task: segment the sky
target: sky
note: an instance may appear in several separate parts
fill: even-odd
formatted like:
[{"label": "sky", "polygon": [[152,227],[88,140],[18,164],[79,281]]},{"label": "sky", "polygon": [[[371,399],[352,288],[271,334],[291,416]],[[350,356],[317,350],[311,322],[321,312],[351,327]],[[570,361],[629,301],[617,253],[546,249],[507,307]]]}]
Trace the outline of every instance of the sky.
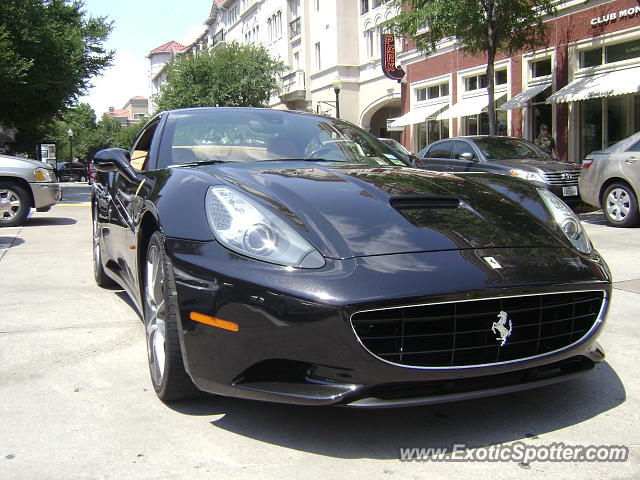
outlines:
[{"label": "sky", "polygon": [[114,22],[113,30],[105,44],[107,50],[115,50],[115,58],[112,67],[104,71],[102,76],[95,77],[90,81],[93,86],[86,96],[81,97],[79,101],[88,103],[92,106],[98,118],[110,107],[122,108],[129,99],[135,96],[149,96],[149,62],[146,57],[151,50],[173,39],[185,45],[192,43],[205,29],[204,23],[210,12],[212,0],[85,0],[84,10],[91,16],[105,16]]}]

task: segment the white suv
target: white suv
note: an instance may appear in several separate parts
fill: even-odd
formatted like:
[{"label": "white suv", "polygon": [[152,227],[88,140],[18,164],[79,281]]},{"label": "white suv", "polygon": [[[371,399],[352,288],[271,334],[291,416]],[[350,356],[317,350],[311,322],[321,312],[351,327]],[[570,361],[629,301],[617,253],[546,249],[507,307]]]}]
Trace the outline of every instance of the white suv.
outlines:
[{"label": "white suv", "polygon": [[52,167],[46,163],[38,161],[5,155],[0,155],[0,227],[8,227],[21,225],[25,220],[31,208],[35,208],[40,212],[48,211],[51,207],[61,199],[61,191],[56,176]]}]

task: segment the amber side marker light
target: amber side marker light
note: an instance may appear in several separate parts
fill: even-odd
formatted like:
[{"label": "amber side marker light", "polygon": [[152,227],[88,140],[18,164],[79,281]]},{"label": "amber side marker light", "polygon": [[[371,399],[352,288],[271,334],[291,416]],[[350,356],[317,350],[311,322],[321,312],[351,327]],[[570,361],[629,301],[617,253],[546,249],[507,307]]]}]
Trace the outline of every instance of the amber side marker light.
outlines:
[{"label": "amber side marker light", "polygon": [[190,312],[190,319],[204,324],[227,330],[235,332],[239,331],[239,325],[236,323],[220,319],[210,316],[195,312]]}]

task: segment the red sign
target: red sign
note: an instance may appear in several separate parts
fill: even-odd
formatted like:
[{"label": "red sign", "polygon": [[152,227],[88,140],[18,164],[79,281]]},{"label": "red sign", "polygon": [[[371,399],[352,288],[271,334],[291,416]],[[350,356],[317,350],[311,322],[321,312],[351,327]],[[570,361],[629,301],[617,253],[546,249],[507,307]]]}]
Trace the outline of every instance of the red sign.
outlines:
[{"label": "red sign", "polygon": [[386,77],[396,80],[400,82],[405,75],[405,71],[398,65],[396,65],[396,58],[395,39],[394,35],[388,34],[381,34],[382,47],[381,50],[382,54],[381,63],[383,72]]}]

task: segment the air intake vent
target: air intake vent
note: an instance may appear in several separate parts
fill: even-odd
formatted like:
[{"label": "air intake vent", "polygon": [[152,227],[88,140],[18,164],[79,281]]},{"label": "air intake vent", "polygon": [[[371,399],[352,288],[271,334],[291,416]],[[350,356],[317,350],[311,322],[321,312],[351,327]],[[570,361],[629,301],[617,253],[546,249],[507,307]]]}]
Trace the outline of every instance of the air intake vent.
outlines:
[{"label": "air intake vent", "polygon": [[390,205],[397,210],[410,210],[433,209],[457,209],[460,205],[460,200],[454,197],[438,196],[398,196],[390,199]]}]

